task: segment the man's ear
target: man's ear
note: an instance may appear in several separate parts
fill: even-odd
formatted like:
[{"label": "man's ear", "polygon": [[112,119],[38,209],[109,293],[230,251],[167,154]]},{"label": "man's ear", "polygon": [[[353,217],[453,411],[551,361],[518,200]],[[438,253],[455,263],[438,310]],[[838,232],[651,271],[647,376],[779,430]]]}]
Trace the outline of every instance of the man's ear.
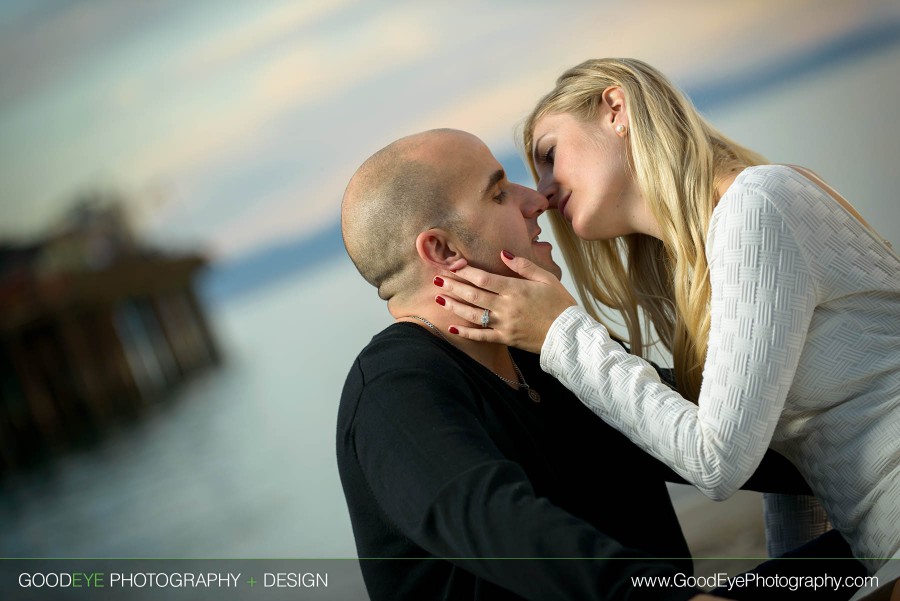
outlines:
[{"label": "man's ear", "polygon": [[419,257],[426,263],[442,270],[464,257],[456,238],[448,234],[445,230],[438,228],[432,228],[419,234],[416,239],[416,247]]}]

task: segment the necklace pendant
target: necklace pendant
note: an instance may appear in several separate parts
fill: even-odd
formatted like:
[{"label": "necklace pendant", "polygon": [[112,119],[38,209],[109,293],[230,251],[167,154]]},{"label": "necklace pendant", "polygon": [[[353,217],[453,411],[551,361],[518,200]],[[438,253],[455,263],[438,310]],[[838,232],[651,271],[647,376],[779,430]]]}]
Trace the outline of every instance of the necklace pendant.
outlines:
[{"label": "necklace pendant", "polygon": [[535,390],[529,387],[528,391],[528,395],[531,400],[536,403],[539,403],[541,400],[540,394]]}]

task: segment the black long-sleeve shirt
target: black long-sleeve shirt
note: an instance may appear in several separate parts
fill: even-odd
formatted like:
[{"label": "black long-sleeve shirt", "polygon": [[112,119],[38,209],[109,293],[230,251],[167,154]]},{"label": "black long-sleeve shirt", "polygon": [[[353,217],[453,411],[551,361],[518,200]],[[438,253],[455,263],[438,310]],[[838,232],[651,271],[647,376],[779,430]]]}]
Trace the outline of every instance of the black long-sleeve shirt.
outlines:
[{"label": "black long-sleeve shirt", "polygon": [[536,354],[511,351],[527,382],[543,396],[540,403],[532,402],[524,390],[514,390],[470,357],[416,324],[398,323],[374,337],[355,362],[345,384],[338,416],[337,459],[367,588],[373,601],[412,599],[687,599],[700,591],[692,589],[633,587],[631,576],[662,576],[693,572],[689,553],[664,483],[678,477],[597,418],[557,381],[540,370]]}]

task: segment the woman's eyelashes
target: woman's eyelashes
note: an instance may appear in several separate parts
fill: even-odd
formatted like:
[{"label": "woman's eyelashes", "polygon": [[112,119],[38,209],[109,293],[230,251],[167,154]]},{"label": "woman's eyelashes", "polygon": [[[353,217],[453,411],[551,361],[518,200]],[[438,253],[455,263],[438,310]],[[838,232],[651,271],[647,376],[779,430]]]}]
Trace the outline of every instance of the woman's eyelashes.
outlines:
[{"label": "woman's eyelashes", "polygon": [[555,157],[555,146],[550,146],[545,152],[540,155],[540,159],[543,164],[553,165]]}]

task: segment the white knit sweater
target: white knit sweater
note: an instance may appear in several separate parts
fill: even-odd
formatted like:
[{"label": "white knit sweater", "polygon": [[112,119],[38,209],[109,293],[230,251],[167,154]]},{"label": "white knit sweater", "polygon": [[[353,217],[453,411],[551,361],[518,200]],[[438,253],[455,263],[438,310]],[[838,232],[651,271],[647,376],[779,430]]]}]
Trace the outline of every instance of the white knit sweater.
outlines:
[{"label": "white knit sweater", "polygon": [[698,406],[692,404],[660,382],[654,370],[642,360],[627,353],[581,307],[568,308],[552,325],[541,352],[541,366],[566,384],[595,413],[667,464],[713,499],[726,499],[749,478],[769,446],[788,457],[805,477],[834,524],[872,573],[900,550],[900,260],[888,246],[817,185],[787,166],[758,166],[743,171],[720,200],[710,224],[707,249],[712,294],[709,342]]}]

